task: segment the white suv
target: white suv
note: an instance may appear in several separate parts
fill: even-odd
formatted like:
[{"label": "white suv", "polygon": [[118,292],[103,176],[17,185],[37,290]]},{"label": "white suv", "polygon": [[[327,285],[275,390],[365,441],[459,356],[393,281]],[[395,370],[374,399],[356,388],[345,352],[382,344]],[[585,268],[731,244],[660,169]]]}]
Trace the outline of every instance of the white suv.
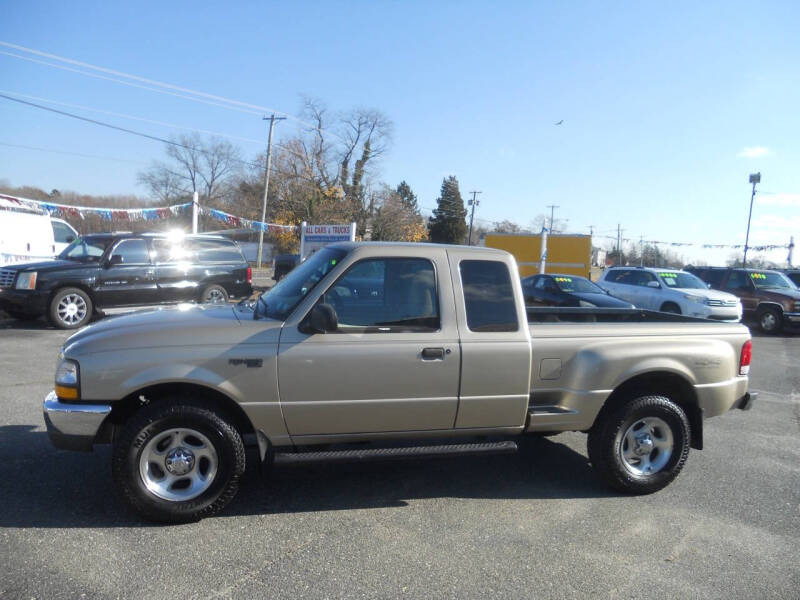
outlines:
[{"label": "white suv", "polygon": [[628,301],[640,308],[716,320],[736,322],[741,321],[742,311],[741,301],[734,295],[709,288],[707,284],[692,274],[681,270],[634,267],[613,267],[604,271],[596,283],[613,295]]}]

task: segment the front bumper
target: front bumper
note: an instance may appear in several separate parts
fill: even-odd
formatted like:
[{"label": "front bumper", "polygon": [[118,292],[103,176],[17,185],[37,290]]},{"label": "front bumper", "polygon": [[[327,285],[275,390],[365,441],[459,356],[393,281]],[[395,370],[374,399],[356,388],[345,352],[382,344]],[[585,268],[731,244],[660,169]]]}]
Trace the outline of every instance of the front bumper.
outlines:
[{"label": "front bumper", "polygon": [[107,404],[69,404],[61,402],[53,390],[43,400],[43,413],[48,435],[51,441],[56,448],[67,450],[91,451],[95,439],[104,421],[111,411],[111,406]]},{"label": "front bumper", "polygon": [[30,314],[45,314],[47,307],[47,293],[39,290],[19,290],[11,288],[0,288],[0,309],[6,310],[10,309],[13,311]]},{"label": "front bumper", "polygon": [[794,325],[800,325],[800,313],[795,312],[791,313],[785,312],[783,316],[784,316],[784,321],[789,324]]}]

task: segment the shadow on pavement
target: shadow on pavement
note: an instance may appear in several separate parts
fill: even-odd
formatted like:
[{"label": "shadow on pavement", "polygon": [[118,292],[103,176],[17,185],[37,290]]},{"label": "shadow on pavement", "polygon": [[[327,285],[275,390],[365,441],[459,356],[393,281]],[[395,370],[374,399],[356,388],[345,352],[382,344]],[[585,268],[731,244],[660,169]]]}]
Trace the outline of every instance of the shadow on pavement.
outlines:
[{"label": "shadow on pavement", "polygon": [[[219,517],[407,506],[408,500],[447,497],[485,499],[543,499],[616,497],[594,473],[585,456],[550,439],[524,438],[517,454],[479,457],[467,456],[453,458],[275,468],[262,477],[249,477],[244,480],[237,496]],[[34,425],[0,426],[0,480],[4,482],[0,492],[0,527],[48,527],[63,528],[152,526],[127,509],[114,495],[110,471],[110,446],[100,446],[92,453],[78,453],[54,450],[45,432],[36,430]]]}]

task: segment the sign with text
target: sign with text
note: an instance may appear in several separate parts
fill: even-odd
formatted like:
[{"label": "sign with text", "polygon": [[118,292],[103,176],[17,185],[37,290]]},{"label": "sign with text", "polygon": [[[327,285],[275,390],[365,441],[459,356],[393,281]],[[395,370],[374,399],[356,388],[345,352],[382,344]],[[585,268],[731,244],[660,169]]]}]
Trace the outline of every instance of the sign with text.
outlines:
[{"label": "sign with text", "polygon": [[356,223],[332,225],[310,225],[304,222],[301,226],[301,234],[300,255],[301,261],[305,259],[319,249],[333,243],[348,241],[355,241]]}]

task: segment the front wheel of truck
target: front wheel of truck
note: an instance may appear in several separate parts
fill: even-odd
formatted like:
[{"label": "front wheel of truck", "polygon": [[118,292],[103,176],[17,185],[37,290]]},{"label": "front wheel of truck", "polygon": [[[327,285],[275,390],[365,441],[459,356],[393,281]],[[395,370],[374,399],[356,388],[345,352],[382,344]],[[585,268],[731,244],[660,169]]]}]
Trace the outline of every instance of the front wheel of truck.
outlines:
[{"label": "front wheel of truck", "polygon": [[167,523],[181,523],[193,521],[215,514],[228,504],[237,492],[239,481],[245,469],[245,450],[241,436],[234,426],[214,410],[213,406],[176,399],[156,402],[141,409],[124,426],[114,445],[112,457],[112,472],[115,486],[121,498],[137,512],[149,520]]},{"label": "front wheel of truck", "polygon": [[690,426],[687,416],[679,406],[666,397],[652,395],[638,397],[601,416],[599,422],[590,430],[588,438],[588,453],[592,465],[613,488],[626,493],[637,494],[653,493],[663,488],[676,478],[687,460],[690,444]]}]

